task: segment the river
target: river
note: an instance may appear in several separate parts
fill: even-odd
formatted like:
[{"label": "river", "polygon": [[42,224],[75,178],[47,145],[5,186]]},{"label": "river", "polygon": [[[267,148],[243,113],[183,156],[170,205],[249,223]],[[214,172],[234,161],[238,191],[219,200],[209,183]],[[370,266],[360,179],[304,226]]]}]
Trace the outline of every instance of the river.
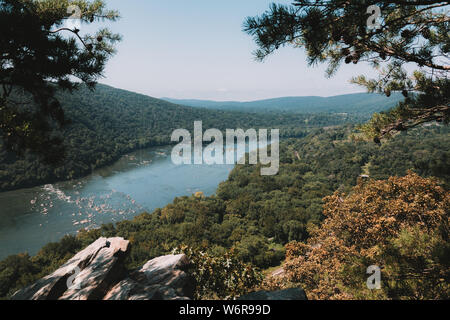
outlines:
[{"label": "river", "polygon": [[31,188],[0,193],[0,260],[11,254],[27,252],[31,255],[36,254],[41,247],[48,243],[57,241],[67,234],[76,234],[80,228],[96,228],[105,223],[112,223],[131,218],[145,211],[150,212],[157,208],[163,207],[179,196],[189,196],[198,191],[210,196],[215,193],[219,183],[226,180],[234,165],[176,165],[171,162],[171,146],[165,146],[137,151],[124,156],[112,165],[95,171],[90,175],[80,179]]}]

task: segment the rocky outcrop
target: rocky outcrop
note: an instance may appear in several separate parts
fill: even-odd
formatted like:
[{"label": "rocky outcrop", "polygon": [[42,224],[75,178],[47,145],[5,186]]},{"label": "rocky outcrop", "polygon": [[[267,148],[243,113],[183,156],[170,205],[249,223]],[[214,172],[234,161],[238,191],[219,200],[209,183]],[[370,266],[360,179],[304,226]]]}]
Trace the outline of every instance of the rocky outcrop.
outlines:
[{"label": "rocky outcrop", "polygon": [[292,288],[288,289],[271,292],[269,291],[260,291],[251,293],[240,297],[238,300],[307,300],[307,296],[303,289],[299,288]]},{"label": "rocky outcrop", "polygon": [[113,287],[103,299],[107,300],[181,300],[192,299],[194,295],[195,284],[195,280],[189,275],[185,271],[189,265],[189,261],[185,255],[169,255],[156,258],[147,262],[142,268],[136,271]]},{"label": "rocky outcrop", "polygon": [[81,300],[100,299],[107,293],[109,288],[125,276],[125,270],[123,262],[129,249],[129,241],[119,238],[100,238],[77,254],[61,267],[51,274],[39,280],[32,285],[15,293],[12,298],[14,300],[53,300],[60,299]]},{"label": "rocky outcrop", "polygon": [[[13,300],[161,300],[186,300],[193,299],[196,284],[195,279],[186,271],[190,265],[187,257],[183,254],[177,255],[169,255],[158,257],[147,262],[141,268],[127,273],[124,262],[130,248],[129,241],[118,238],[100,238],[81,251],[53,273],[39,280],[32,285],[15,293],[12,297]],[[239,300],[307,300],[305,292],[300,287],[272,292],[261,291],[248,294],[239,298]]]},{"label": "rocky outcrop", "polygon": [[172,255],[159,257],[149,261],[137,271],[127,274],[124,264],[125,258],[129,250],[129,241],[119,238],[100,238],[77,254],[53,273],[39,280],[32,285],[15,293],[12,297],[13,300],[97,300],[105,299],[110,300],[187,299],[194,297],[195,280],[184,271],[189,263],[186,255]]}]

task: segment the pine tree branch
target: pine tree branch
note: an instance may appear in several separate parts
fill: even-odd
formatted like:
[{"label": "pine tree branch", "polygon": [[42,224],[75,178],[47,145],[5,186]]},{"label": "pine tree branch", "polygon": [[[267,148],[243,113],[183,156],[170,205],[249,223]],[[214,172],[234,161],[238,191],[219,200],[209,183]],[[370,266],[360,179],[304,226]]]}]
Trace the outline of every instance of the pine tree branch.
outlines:
[{"label": "pine tree branch", "polygon": [[396,122],[389,125],[382,129],[380,139],[394,131],[404,131],[418,126],[425,123],[433,121],[442,121],[450,112],[450,105],[441,105],[432,108],[426,109],[417,109],[411,110],[420,113],[416,116],[413,116],[406,120],[402,119],[397,120]]}]

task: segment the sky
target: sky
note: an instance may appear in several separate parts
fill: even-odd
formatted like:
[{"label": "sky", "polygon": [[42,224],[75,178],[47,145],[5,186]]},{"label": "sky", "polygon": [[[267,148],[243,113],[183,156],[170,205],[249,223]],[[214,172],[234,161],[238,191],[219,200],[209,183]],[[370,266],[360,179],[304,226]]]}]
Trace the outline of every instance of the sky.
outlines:
[{"label": "sky", "polygon": [[[344,65],[334,77],[327,79],[325,75],[326,65],[308,67],[303,49],[282,48],[262,62],[255,61],[252,53],[257,47],[250,36],[242,32],[242,25],[246,17],[260,14],[267,10],[272,1],[256,0],[106,0],[108,8],[118,10],[121,16],[120,20],[107,26],[123,36],[123,41],[117,46],[118,52],[108,63],[101,83],[159,98],[164,97],[183,99],[195,99],[247,101],[287,96],[328,96],[358,92],[364,92],[364,88],[349,83],[350,77],[361,74],[374,77],[376,72],[366,65]],[[280,0],[276,2],[288,4],[292,1]]]}]

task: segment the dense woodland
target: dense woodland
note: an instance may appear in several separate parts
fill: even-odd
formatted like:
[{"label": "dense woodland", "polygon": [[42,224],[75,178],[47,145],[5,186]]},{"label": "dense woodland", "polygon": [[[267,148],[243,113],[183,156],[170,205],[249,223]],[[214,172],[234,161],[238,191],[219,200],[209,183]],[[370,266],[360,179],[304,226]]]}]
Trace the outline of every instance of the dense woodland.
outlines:
[{"label": "dense woodland", "polygon": [[285,245],[293,241],[304,242],[309,240],[311,230],[323,220],[324,197],[332,195],[334,191],[349,192],[363,174],[379,179],[393,175],[404,176],[409,168],[421,176],[434,176],[440,179],[439,184],[448,190],[450,159],[450,134],[447,126],[435,126],[425,127],[400,134],[381,146],[358,140],[352,125],[335,128],[318,129],[305,137],[287,139],[281,143],[279,175],[273,176],[260,176],[258,166],[238,165],[231,173],[228,180],[220,185],[215,196],[207,197],[200,195],[177,198],[170,204],[151,213],[143,213],[132,220],[102,226],[99,230],[82,231],[76,236],[67,236],[58,243],[47,244],[34,258],[25,253],[11,256],[0,262],[0,296],[6,297],[17,289],[52,271],[79,250],[101,236],[120,236],[131,240],[132,246],[127,268],[136,268],[152,257],[168,253],[181,244],[207,251],[212,256],[222,256],[232,247],[239,260],[262,269],[280,265],[285,258]]},{"label": "dense woodland", "polygon": [[0,191],[16,189],[80,177],[89,174],[92,170],[111,163],[122,155],[137,149],[152,146],[169,144],[171,134],[175,129],[184,128],[191,131],[195,120],[203,120],[203,128],[217,128],[221,130],[229,128],[281,128],[281,137],[302,137],[310,128],[337,125],[361,120],[361,116],[329,114],[300,114],[294,115],[284,114],[258,114],[210,110],[181,106],[143,95],[102,85],[98,85],[94,91],[83,88],[73,94],[61,92],[57,96],[62,103],[66,118],[71,122],[60,132],[55,132],[64,138],[66,152],[65,159],[59,166],[47,165],[34,154],[26,153],[21,156],[8,152],[0,146]]}]

